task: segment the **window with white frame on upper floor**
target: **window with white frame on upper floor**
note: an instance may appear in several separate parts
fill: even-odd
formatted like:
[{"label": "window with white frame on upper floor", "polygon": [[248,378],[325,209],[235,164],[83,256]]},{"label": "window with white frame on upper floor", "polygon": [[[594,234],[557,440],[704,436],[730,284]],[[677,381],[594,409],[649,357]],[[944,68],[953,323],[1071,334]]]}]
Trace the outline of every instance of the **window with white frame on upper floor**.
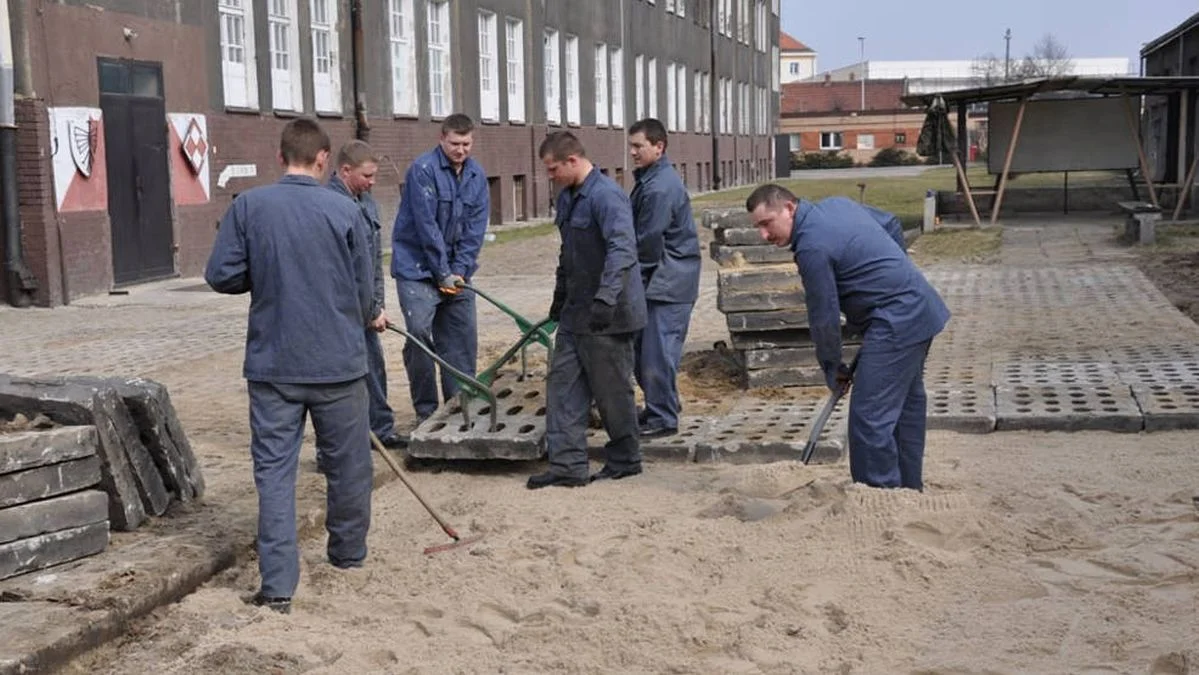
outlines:
[{"label": "window with white frame on upper floor", "polygon": [[517,19],[507,18],[506,23],[506,69],[508,116],[509,121],[516,122],[525,122],[525,85],[524,62],[524,42],[523,21]]},{"label": "window with white frame on upper floor", "polygon": [[678,17],[686,17],[686,4],[689,0],[676,0],[676,5],[675,10]]},{"label": "window with white frame on upper floor", "polygon": [[693,73],[693,99],[694,114],[693,119],[694,131],[702,134],[703,130],[704,111],[703,108],[703,94],[702,90],[703,86],[703,75],[699,70]]},{"label": "window with white frame on upper floor", "polygon": [[594,53],[595,125],[600,126],[606,126],[609,122],[608,79],[608,58],[606,44],[597,44]]},{"label": "window with white frame on upper floor", "polygon": [[713,92],[711,74],[706,72],[703,77],[702,105],[703,115],[703,132],[707,133],[711,133],[713,124],[712,115]]},{"label": "window with white frame on upper floor", "polygon": [[665,12],[674,14],[675,8],[676,0],[665,0]]},{"label": "window with white frame on upper floor", "polygon": [[398,115],[415,115],[419,113],[418,104],[414,32],[413,0],[388,0],[390,57],[392,96],[392,113]]},{"label": "window with white frame on upper floor", "polygon": [[757,50],[762,53],[767,53],[769,45],[768,34],[768,12],[766,4],[766,0],[757,0],[755,13],[756,23],[755,31],[757,46]]},{"label": "window with white frame on upper floor", "polygon": [[564,56],[565,62],[564,71],[566,83],[565,87],[566,99],[566,120],[569,125],[580,125],[581,104],[580,96],[579,55],[579,41],[577,36],[567,35],[565,43],[565,52]]},{"label": "window with white frame on upper floor", "polygon": [[686,66],[679,64],[676,71],[676,90],[678,121],[676,124],[676,130],[681,132],[688,130],[688,119],[687,74],[687,70]]},{"label": "window with white frame on upper floor", "polygon": [[730,0],[714,0],[718,2],[717,11],[717,32],[723,35],[727,35],[729,20]]},{"label": "window with white frame on upper floor", "polygon": [[652,118],[658,118],[658,103],[659,97],[658,92],[657,63],[656,58],[649,58],[647,65],[647,73],[648,103],[646,116]]},{"label": "window with white frame on upper floor", "polygon": [[751,25],[749,8],[751,0],[739,0],[738,15],[738,33],[739,41],[745,44],[749,44],[750,40],[750,31]]},{"label": "window with white frame on upper floor", "polygon": [[640,55],[636,55],[634,60],[635,92],[635,117],[634,122],[641,120],[645,117],[645,89],[644,56]]},{"label": "window with white frame on upper floor", "polygon": [[500,117],[500,102],[498,60],[498,28],[495,14],[487,11],[478,11],[478,41],[480,104],[480,120],[498,121]]},{"label": "window with white frame on upper floor", "polygon": [[443,118],[453,113],[450,8],[449,0],[429,0],[427,8],[427,29],[430,115],[434,118]]},{"label": "window with white frame on upper floor", "polygon": [[843,148],[842,132],[837,131],[831,132],[820,132],[820,150],[839,150]]},{"label": "window with white frame on upper floor", "polygon": [[622,49],[618,47],[609,47],[609,69],[611,81],[611,126],[619,128],[624,126],[625,111],[624,84],[623,78],[624,70]]},{"label": "window with white frame on upper floor", "polygon": [[297,0],[270,0],[268,7],[270,66],[271,70],[272,105],[275,110],[303,111],[303,89],[299,57],[299,35],[297,23]]},{"label": "window with white frame on upper floor", "polygon": [[775,16],[779,16],[780,12],[780,0],[773,0],[772,14]]},{"label": "window with white frame on upper floor", "polygon": [[675,64],[669,61],[666,68],[667,108],[667,117],[665,125],[668,131],[672,132],[676,130],[677,122],[677,102],[675,90]]},{"label": "window with white frame on upper floor", "polygon": [[779,48],[773,45],[771,53],[771,68],[772,90],[776,92],[780,91],[781,82],[780,73],[780,61]]},{"label": "window with white frame on upper floor", "polygon": [[340,83],[337,24],[339,3],[335,0],[310,0],[310,22],[312,43],[314,105],[318,112],[340,113],[342,109]]},{"label": "window with white frame on upper floor", "polygon": [[224,103],[227,107],[257,109],[258,105],[252,0],[220,0],[219,11],[223,95]]},{"label": "window with white frame on upper floor", "polygon": [[546,114],[547,122],[557,124],[561,123],[561,98],[559,74],[559,32],[548,28],[544,33],[543,45],[544,80]]}]

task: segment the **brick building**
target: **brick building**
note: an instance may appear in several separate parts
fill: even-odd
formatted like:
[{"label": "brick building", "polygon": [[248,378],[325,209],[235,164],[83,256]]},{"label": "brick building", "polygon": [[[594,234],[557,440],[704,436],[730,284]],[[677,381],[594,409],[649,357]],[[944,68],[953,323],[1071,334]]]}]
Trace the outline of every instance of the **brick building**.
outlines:
[{"label": "brick building", "polygon": [[476,120],[475,154],[489,174],[493,224],[548,216],[553,193],[534,151],[541,138],[553,128],[575,128],[598,165],[631,190],[632,175],[625,144],[626,127],[640,117],[657,116],[672,130],[670,154],[689,187],[698,191],[765,180],[770,172],[777,94],[778,0],[362,0],[9,0],[15,63],[21,257],[36,280],[35,302],[47,306],[132,283],[202,272],[220,217],[237,192],[278,179],[277,140],[282,125],[296,115],[317,116],[337,143],[364,137],[384,159],[376,192],[388,228],[395,211],[403,172],[414,157],[436,144],[440,119],[452,112],[463,111]]},{"label": "brick building", "polygon": [[863,103],[863,89],[860,82],[824,81],[788,82],[782,85],[780,109],[779,133],[789,137],[791,152],[796,153],[827,152],[845,152],[857,162],[867,162],[881,149],[895,147],[914,153],[924,117],[923,110],[909,108],[899,99],[907,93],[905,80],[871,80],[866,83]]}]

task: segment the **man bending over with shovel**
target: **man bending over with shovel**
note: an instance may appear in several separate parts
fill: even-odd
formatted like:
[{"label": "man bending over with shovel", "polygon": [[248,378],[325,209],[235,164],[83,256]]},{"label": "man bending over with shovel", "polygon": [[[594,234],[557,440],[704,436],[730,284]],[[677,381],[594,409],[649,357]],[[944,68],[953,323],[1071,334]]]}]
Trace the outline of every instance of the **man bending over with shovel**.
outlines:
[{"label": "man bending over with shovel", "polygon": [[[793,250],[804,289],[811,336],[829,389],[838,393],[854,379],[849,415],[849,451],[852,480],[876,487],[921,489],[926,417],[926,396],[921,374],[933,337],[941,332],[951,316],[947,306],[905,252],[897,225],[888,214],[866,208],[851,199],[835,197],[815,203],[799,200],[790,191],[773,183],[756,188],[745,204],[762,237],[778,247],[788,246]],[[842,363],[841,313],[863,336],[855,373]]]}]

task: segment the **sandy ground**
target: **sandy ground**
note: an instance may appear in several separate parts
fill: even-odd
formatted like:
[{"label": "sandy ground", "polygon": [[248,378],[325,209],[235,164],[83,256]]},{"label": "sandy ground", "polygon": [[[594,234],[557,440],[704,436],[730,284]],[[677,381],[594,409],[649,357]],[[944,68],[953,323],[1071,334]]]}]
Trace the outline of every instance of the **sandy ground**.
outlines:
[{"label": "sandy ground", "polygon": [[[645,475],[615,483],[528,492],[522,484],[538,463],[412,474],[417,485],[459,530],[485,537],[469,547],[426,557],[424,547],[448,540],[398,481],[376,491],[367,567],[341,572],[325,563],[322,535],[302,542],[302,578],[292,615],[283,616],[241,603],[259,585],[254,561],[220,576],[186,599],[135,623],[126,637],[70,664],[70,673],[542,673],[1142,673],[1176,675],[1199,672],[1199,518],[1196,512],[1198,434],[999,433],[975,437],[935,431],[929,438],[925,493],[871,490],[850,485],[845,465],[805,467],[793,461],[762,465],[648,463]],[[206,362],[210,376],[243,386],[220,401],[190,396],[187,385],[171,389],[198,451],[213,459],[213,471],[247,472],[244,386],[236,377],[240,353]],[[739,395],[717,355],[699,352],[689,355],[682,382],[691,414],[717,413]],[[548,300],[555,244],[535,241],[489,254],[530,276],[531,288]],[[323,489],[307,446],[299,490],[311,499]],[[699,344],[723,331],[720,323],[694,326]],[[236,499],[238,512],[254,508],[251,490]],[[409,413],[401,386],[392,397],[401,416]],[[1171,297],[1199,297],[1193,288],[1175,288]],[[388,349],[389,361],[399,362],[398,341]]]}]

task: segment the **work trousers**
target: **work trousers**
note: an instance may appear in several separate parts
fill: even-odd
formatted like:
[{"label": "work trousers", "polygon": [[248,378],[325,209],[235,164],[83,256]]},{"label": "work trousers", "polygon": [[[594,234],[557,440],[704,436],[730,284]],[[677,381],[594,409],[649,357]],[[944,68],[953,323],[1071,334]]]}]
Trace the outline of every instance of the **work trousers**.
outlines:
[{"label": "work trousers", "polygon": [[932,340],[897,348],[884,342],[872,341],[868,335],[859,352],[859,360],[853,377],[848,424],[850,469],[853,481],[876,487],[901,487],[919,490],[923,488],[922,471],[926,429],[926,395],[923,380],[923,369]]},{"label": "work trousers", "polygon": [[577,334],[559,329],[556,335],[554,352],[548,376],[547,389],[546,443],[551,473],[582,479],[589,477],[586,437],[592,400],[596,404],[609,440],[606,444],[606,466],[616,470],[639,468],[641,463],[636,406],[633,387],[634,344],[635,334],[591,335]]},{"label": "work trousers", "polygon": [[645,401],[644,425],[648,429],[678,429],[681,406],[677,383],[677,378],[694,303],[663,303],[647,300],[647,325],[636,337],[636,379],[643,393]]},{"label": "work trousers", "polygon": [[366,537],[370,525],[373,473],[367,409],[368,397],[364,377],[345,383],[312,385],[284,384],[249,381],[251,450],[259,510],[257,544],[262,593],[269,597],[292,597],[298,584],[299,574],[295,495],[297,470],[306,415],[310,415],[316,436],[317,454],[327,482],[327,553],[331,563],[341,566],[360,565],[367,555]]},{"label": "work trousers", "polygon": [[[448,295],[440,292],[436,284],[429,280],[411,280],[397,279],[397,289],[407,331],[433,350],[446,363],[468,375],[474,376],[476,371],[477,343],[476,303],[473,291],[465,290],[456,295]],[[411,397],[418,420],[433,414],[439,406],[438,389],[438,368],[434,359],[410,341],[403,349],[403,359],[408,378]],[[441,402],[456,396],[459,383],[446,371],[440,368]]]}]

